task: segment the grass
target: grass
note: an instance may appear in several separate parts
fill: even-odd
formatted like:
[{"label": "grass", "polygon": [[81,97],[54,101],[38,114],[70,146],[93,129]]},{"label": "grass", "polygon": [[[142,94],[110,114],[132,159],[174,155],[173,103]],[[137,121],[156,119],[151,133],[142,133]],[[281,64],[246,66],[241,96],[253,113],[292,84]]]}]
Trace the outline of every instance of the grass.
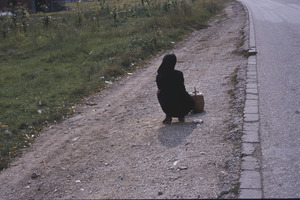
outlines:
[{"label": "grass", "polygon": [[230,189],[230,193],[231,192],[236,195],[240,194],[239,193],[240,183],[238,183],[234,185],[233,188]]},{"label": "grass", "polygon": [[20,155],[21,149],[30,145],[43,127],[52,123],[56,123],[73,114],[72,107],[84,97],[105,88],[105,81],[112,81],[127,72],[134,70],[135,66],[140,66],[151,56],[162,50],[172,48],[174,42],[179,41],[192,31],[196,24],[204,24],[221,9],[224,1],[220,0],[144,0],[144,6],[137,0],[116,0],[110,1],[100,0],[98,1],[66,4],[71,9],[55,13],[35,14],[29,15],[24,8],[19,7],[13,17],[0,17],[0,166],[0,170],[9,166],[10,158]]}]

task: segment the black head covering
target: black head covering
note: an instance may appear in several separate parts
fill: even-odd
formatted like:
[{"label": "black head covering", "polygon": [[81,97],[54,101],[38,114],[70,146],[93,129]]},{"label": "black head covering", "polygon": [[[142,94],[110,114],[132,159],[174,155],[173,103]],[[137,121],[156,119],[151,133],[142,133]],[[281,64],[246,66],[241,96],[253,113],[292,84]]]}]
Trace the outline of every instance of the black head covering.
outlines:
[{"label": "black head covering", "polygon": [[174,70],[177,60],[177,59],[175,55],[176,54],[167,54],[169,55],[165,55],[161,64],[158,70],[156,71],[159,73],[163,73]]},{"label": "black head covering", "polygon": [[164,56],[163,60],[160,66],[157,71],[158,73],[156,77],[156,81],[159,92],[157,95],[160,104],[162,108],[166,115],[173,117],[183,117],[189,113],[193,107],[194,101],[190,95],[187,92],[185,88],[184,81],[183,73],[181,71],[175,70],[175,67],[177,59],[174,54],[169,54]]}]

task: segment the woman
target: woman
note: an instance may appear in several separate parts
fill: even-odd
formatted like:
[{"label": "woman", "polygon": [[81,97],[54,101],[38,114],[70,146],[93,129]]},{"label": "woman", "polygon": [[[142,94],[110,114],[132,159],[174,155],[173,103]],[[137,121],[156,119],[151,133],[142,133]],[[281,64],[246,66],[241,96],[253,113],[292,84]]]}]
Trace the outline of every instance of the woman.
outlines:
[{"label": "woman", "polygon": [[157,71],[158,74],[156,78],[156,81],[158,89],[157,96],[162,109],[166,115],[166,117],[163,121],[164,124],[171,124],[172,120],[172,117],[177,117],[180,122],[184,122],[184,118],[192,109],[194,105],[194,101],[185,89],[183,73],[180,71],[174,69],[176,64],[177,59],[174,54],[167,54],[163,59],[162,63]]}]

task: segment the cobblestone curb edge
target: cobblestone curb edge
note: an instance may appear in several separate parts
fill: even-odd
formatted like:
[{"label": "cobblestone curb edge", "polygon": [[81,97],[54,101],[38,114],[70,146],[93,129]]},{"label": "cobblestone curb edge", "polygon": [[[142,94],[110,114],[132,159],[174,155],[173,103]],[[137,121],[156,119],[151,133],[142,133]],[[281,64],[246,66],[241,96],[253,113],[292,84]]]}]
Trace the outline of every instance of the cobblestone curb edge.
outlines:
[{"label": "cobblestone curb edge", "polygon": [[262,187],[261,164],[259,157],[261,150],[260,151],[259,121],[259,95],[258,90],[257,71],[257,67],[256,63],[257,59],[256,54],[256,45],[255,38],[254,25],[251,13],[247,6],[241,2],[244,6],[246,11],[248,10],[249,23],[250,29],[249,46],[250,48],[248,52],[248,61],[246,81],[246,98],[244,112],[243,128],[242,145],[242,158],[240,179],[239,198],[244,199],[263,198]]}]

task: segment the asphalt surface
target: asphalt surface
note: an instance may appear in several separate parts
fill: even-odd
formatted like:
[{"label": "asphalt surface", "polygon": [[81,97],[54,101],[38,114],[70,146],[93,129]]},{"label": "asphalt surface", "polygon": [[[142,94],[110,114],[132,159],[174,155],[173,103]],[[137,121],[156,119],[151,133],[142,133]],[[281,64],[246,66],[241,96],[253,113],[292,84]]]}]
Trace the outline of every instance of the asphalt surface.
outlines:
[{"label": "asphalt surface", "polygon": [[261,160],[262,189],[264,198],[295,198],[300,197],[300,126],[300,0],[239,0],[246,5],[252,15],[254,24],[257,55],[257,66],[259,97],[259,104],[260,138],[262,159]]}]

